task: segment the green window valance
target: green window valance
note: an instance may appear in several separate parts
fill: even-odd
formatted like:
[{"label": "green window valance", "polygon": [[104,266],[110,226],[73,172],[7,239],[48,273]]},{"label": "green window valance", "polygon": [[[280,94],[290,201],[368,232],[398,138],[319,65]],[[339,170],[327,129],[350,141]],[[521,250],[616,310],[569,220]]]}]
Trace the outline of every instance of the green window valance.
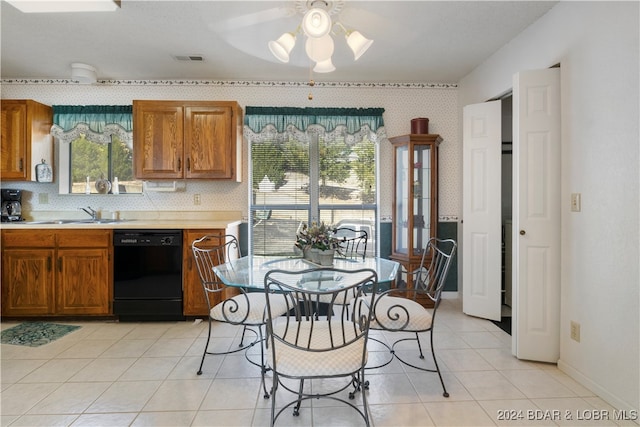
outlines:
[{"label": "green window valance", "polygon": [[82,106],[60,105],[53,105],[53,123],[66,131],[70,130],[79,123],[86,123],[93,132],[101,132],[106,124],[118,124],[128,131],[133,131],[132,110],[132,105],[94,105]]},{"label": "green window valance", "polygon": [[63,142],[70,142],[82,136],[90,141],[102,144],[110,144],[112,135],[116,135],[130,147],[132,146],[133,119],[132,112],[132,105],[90,105],[84,106],[62,105],[53,105],[53,125],[50,133]]},{"label": "green window valance", "polygon": [[268,125],[272,125],[280,133],[285,132],[288,127],[293,127],[300,130],[305,130],[311,125],[320,125],[328,132],[334,131],[336,127],[341,125],[346,126],[346,131],[350,134],[360,131],[364,126],[368,126],[371,131],[375,132],[384,125],[382,116],[384,108],[306,108],[284,107],[257,107],[247,106],[245,110],[245,123],[254,133],[259,133]]}]

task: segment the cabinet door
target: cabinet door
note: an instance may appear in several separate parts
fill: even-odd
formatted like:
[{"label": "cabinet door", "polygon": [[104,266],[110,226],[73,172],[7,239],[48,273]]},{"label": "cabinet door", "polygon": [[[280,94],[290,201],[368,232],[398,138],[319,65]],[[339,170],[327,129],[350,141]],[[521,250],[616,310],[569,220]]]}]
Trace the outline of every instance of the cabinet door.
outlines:
[{"label": "cabinet door", "polygon": [[30,100],[2,100],[2,115],[1,119],[2,125],[1,144],[2,150],[0,160],[0,175],[3,180],[23,181],[36,180],[35,165],[44,159],[49,165],[53,165],[53,140],[50,133],[53,118],[52,107]]},{"label": "cabinet door", "polygon": [[26,104],[2,101],[1,115],[2,129],[1,137],[0,174],[2,179],[27,180],[27,176],[29,169],[27,163],[28,156],[27,149],[26,121],[27,115],[27,109]]},{"label": "cabinet door", "polygon": [[411,242],[411,254],[415,256],[420,256],[430,238],[436,235],[435,224],[432,217],[432,194],[433,190],[432,185],[432,149],[431,145],[419,145],[417,144],[413,146],[413,178],[412,182],[413,198],[412,197],[413,213],[412,223],[413,227]]},{"label": "cabinet door", "polygon": [[[185,316],[208,316],[208,309],[203,288],[199,276],[191,248],[192,242],[208,234],[224,234],[225,230],[209,229],[201,230],[185,230],[183,236],[183,258],[184,262],[183,271],[183,311]],[[221,297],[218,293],[212,303],[215,304],[221,302]],[[211,241],[212,245],[223,243]]]},{"label": "cabinet door", "polygon": [[105,248],[83,248],[81,249],[59,249],[57,256],[57,277],[58,281],[56,301],[56,314],[109,314],[110,310],[109,276],[109,250]]},{"label": "cabinet door", "polygon": [[11,316],[49,315],[54,313],[54,297],[55,275],[53,267],[54,257],[54,249],[5,249],[2,256],[2,316]]},{"label": "cabinet door", "polygon": [[183,116],[183,107],[172,102],[134,102],[133,120],[134,132],[134,167],[136,178],[141,179],[166,178],[180,179],[184,177]]},{"label": "cabinet door", "polygon": [[185,172],[185,178],[201,178],[230,179],[234,176],[233,166],[235,162],[235,145],[232,146],[232,111],[230,107],[201,106],[186,106],[185,111],[185,157],[186,161]]},{"label": "cabinet door", "polygon": [[408,146],[397,146],[394,152],[395,166],[394,208],[394,214],[393,231],[395,235],[393,253],[407,256],[410,254],[411,247],[409,239],[409,228],[410,224],[409,220],[410,198],[410,174],[409,162],[410,162]]}]

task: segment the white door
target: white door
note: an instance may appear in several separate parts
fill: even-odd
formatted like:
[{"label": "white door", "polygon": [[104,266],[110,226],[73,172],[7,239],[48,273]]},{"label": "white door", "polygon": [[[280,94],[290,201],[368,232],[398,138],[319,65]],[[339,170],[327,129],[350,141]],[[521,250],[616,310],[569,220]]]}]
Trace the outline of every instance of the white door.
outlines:
[{"label": "white door", "polygon": [[501,163],[501,101],[490,102],[465,106],[463,110],[463,236],[462,243],[463,283],[463,312],[469,315],[500,321],[501,317]]},{"label": "white door", "polygon": [[517,358],[555,363],[559,360],[560,301],[560,69],[555,68],[517,73],[514,77],[513,96],[513,246],[513,353]]}]

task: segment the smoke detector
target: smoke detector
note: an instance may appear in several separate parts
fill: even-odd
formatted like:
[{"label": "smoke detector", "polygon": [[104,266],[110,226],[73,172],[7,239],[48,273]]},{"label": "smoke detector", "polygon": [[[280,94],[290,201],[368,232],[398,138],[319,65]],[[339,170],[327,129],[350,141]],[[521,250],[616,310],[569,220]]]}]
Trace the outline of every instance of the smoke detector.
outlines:
[{"label": "smoke detector", "polygon": [[71,79],[77,81],[82,84],[93,84],[97,82],[97,72],[96,68],[86,64],[80,63],[71,63]]}]

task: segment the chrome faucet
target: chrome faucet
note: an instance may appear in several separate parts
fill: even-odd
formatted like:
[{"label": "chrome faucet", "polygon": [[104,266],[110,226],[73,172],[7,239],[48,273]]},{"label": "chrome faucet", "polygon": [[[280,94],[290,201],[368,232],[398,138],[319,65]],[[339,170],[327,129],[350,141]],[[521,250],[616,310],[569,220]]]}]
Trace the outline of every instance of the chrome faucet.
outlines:
[{"label": "chrome faucet", "polygon": [[78,209],[83,211],[92,217],[93,221],[97,219],[97,211],[93,210],[90,206],[87,206],[87,208],[80,207]]}]

